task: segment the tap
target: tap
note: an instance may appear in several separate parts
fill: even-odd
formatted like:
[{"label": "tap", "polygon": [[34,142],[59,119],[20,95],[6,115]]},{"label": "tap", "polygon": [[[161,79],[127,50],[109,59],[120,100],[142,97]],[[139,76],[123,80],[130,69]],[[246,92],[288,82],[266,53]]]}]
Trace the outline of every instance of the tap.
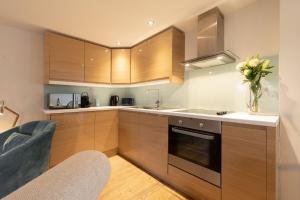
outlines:
[{"label": "tap", "polygon": [[159,108],[160,106],[160,90],[158,89],[147,89],[147,93],[151,93],[156,92],[157,94],[157,100],[155,102],[155,108]]}]

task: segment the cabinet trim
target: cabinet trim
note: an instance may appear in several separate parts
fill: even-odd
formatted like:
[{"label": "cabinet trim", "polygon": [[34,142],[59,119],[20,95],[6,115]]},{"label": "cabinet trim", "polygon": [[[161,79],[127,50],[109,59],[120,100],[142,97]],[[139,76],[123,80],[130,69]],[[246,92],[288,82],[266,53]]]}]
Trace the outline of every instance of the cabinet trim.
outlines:
[{"label": "cabinet trim", "polygon": [[93,83],[81,82],[69,81],[53,80],[49,80],[48,84],[53,85],[60,85],[79,86],[95,87],[112,88],[130,88],[143,86],[147,86],[165,84],[170,83],[170,79],[168,78],[166,79],[162,79],[151,81],[143,82],[128,84],[118,84],[100,83]]}]

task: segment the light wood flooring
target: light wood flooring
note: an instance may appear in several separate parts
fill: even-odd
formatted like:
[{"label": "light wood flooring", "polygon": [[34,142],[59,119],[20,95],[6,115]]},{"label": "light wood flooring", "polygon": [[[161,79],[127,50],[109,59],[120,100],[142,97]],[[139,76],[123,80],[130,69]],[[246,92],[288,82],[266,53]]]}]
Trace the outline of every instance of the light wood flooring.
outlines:
[{"label": "light wood flooring", "polygon": [[110,158],[112,170],[112,173],[108,184],[100,196],[98,200],[187,200],[187,199],[162,183],[152,177],[135,166],[119,156],[114,156]]}]

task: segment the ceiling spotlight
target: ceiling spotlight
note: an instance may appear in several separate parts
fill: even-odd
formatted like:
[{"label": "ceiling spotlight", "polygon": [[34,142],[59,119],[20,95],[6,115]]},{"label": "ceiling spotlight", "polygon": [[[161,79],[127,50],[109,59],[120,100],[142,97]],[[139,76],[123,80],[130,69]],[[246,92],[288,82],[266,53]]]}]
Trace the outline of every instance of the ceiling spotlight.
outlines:
[{"label": "ceiling spotlight", "polygon": [[191,65],[188,63],[187,63],[183,66],[188,67]]},{"label": "ceiling spotlight", "polygon": [[119,42],[118,40],[117,45],[120,46],[121,44],[120,40]]},{"label": "ceiling spotlight", "polygon": [[155,24],[155,21],[153,20],[149,20],[148,23],[149,26],[151,26]]},{"label": "ceiling spotlight", "polygon": [[218,56],[217,58],[218,60],[222,60],[223,58],[223,56]]}]

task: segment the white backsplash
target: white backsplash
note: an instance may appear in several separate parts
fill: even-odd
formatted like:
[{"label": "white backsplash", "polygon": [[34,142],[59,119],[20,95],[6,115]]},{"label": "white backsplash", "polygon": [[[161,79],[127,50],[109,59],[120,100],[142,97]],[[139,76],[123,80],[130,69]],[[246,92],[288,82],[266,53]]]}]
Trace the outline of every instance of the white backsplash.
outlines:
[{"label": "white backsplash", "polygon": [[[91,97],[93,103],[97,97],[100,101],[101,106],[109,105],[109,99],[111,95],[118,95],[121,97],[134,97],[137,105],[154,105],[157,98],[157,93],[153,92],[147,92],[148,89],[160,89],[160,100],[162,105],[171,107],[198,108],[237,111],[247,111],[247,106],[249,91],[247,85],[242,84],[243,76],[235,69],[236,63],[232,64],[186,72],[184,84],[180,85],[171,84],[167,84],[152,86],[147,86],[135,88],[122,89],[110,88],[93,88],[85,87],[63,86],[45,86],[45,100],[47,100],[47,93],[64,93],[75,92],[80,93],[87,91]],[[270,113],[278,113],[278,56],[271,56],[273,57],[268,57],[276,67],[273,69],[273,73],[267,77],[263,82],[264,92],[260,102],[260,111]]]},{"label": "white backsplash", "polygon": [[44,87],[44,91],[45,97],[44,95],[45,103],[45,107],[47,107],[47,102],[48,94],[51,93],[77,93],[88,92],[91,102],[94,107],[96,103],[96,99],[99,99],[100,103],[101,106],[105,106],[109,105],[109,100],[111,95],[117,95],[121,97],[119,98],[126,97],[127,89],[109,88],[88,87],[69,86],[51,85],[47,85]]},{"label": "white backsplash", "polygon": [[[235,69],[236,63],[232,64],[186,72],[185,77],[185,81],[183,85],[166,84],[164,85],[151,86],[135,88],[129,88],[128,95],[135,98],[137,104],[144,105],[153,105],[157,97],[155,93],[146,94],[147,89],[154,88],[160,89],[161,99],[162,104],[167,106],[174,107],[198,108],[237,111],[247,111],[247,105],[249,92],[247,84],[242,84],[243,76]],[[268,57],[276,67],[273,69],[273,73],[267,77],[263,82],[264,92],[260,102],[260,106],[261,112],[274,113],[278,113],[278,56],[271,56],[273,57]]]}]

